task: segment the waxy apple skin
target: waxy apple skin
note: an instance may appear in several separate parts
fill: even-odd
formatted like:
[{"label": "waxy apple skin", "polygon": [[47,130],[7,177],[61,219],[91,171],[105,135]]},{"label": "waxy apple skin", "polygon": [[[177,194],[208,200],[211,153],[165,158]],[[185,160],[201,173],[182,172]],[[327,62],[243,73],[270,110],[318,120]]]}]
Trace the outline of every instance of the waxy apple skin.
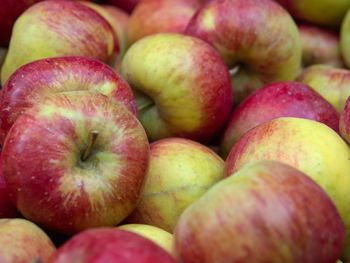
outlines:
[{"label": "waxy apple skin", "polygon": [[312,88],[334,106],[336,110],[340,113],[343,109],[346,101],[350,94],[350,71],[345,69],[335,68],[331,66],[325,65],[314,65],[303,70],[299,77],[298,75],[297,81],[302,82],[308,85]]},{"label": "waxy apple skin", "polygon": [[139,118],[145,129],[150,140],[153,141],[168,137],[182,137],[202,142],[210,141],[224,124],[232,108],[232,93],[228,69],[216,51],[209,45],[200,39],[179,34],[169,33],[162,33],[143,38],[130,47],[122,61],[121,72],[134,91],[139,111]]},{"label": "waxy apple skin", "polygon": [[350,185],[350,150],[346,142],[342,140],[340,136],[329,127],[321,123],[310,120],[298,118],[287,117],[275,119],[260,125],[250,130],[240,138],[240,140],[235,144],[226,160],[225,175],[228,176],[248,164],[260,160],[268,160],[279,161],[292,166],[298,169],[308,175],[324,189],[334,202],[345,224],[346,230],[346,246],[343,255],[347,259],[350,251],[350,204],[348,200]]},{"label": "waxy apple skin", "polygon": [[175,263],[175,260],[163,249],[149,240],[131,232],[113,228],[95,228],[97,229],[87,230],[78,234],[69,240],[61,247],[57,250],[50,263],[105,263],[109,262],[128,263]]},{"label": "waxy apple skin", "polygon": [[291,0],[274,0],[279,3],[291,13],[294,17],[303,21],[309,22],[320,25],[333,26],[340,25],[347,11],[350,7],[350,1],[348,0]]},{"label": "waxy apple skin", "polygon": [[340,68],[344,67],[344,63],[341,55],[339,38],[336,32],[335,32],[311,25],[303,24],[299,24],[298,26],[301,38],[303,50],[303,65],[304,67],[316,64],[325,64]]},{"label": "waxy apple skin", "polygon": [[[27,218],[50,230],[65,234],[72,234],[87,228],[102,226],[111,226],[120,223],[135,207],[139,197],[148,163],[149,146],[145,131],[134,115],[121,104],[116,103],[104,95],[87,92],[69,92],[50,97],[29,109],[17,119],[6,138],[3,150],[3,171],[10,195],[20,212]],[[85,159],[83,155],[91,141],[92,133],[97,130],[98,135],[92,148]]]},{"label": "waxy apple skin", "polygon": [[39,260],[43,263],[49,263],[50,258],[56,249],[50,238],[46,235],[44,231],[30,221],[23,219],[0,219],[0,263],[20,263],[37,262],[34,260]]},{"label": "waxy apple skin", "polygon": [[238,103],[253,91],[268,83],[285,80],[294,80],[300,70],[302,54],[300,37],[297,26],[288,13],[278,4],[270,0],[213,0],[199,9],[187,27],[186,34],[197,37],[206,41],[216,48],[230,69],[239,66],[238,72],[233,76],[232,80],[235,99],[235,103]]},{"label": "waxy apple skin", "polygon": [[145,36],[157,33],[164,33],[169,32],[180,33],[184,33],[188,23],[196,11],[201,5],[200,0],[142,0],[137,6],[131,15],[128,26],[128,44],[130,45]]},{"label": "waxy apple skin", "polygon": [[118,226],[118,229],[129,231],[140,235],[154,242],[165,250],[170,254],[174,256],[175,258],[176,254],[176,253],[175,249],[173,245],[174,241],[173,235],[170,233],[160,228],[154,226],[143,224],[126,224]]},{"label": "waxy apple skin", "polygon": [[5,84],[0,95],[0,142],[2,145],[9,130],[17,118],[27,109],[38,103],[49,95],[70,91],[76,91],[87,90],[93,92],[100,93],[110,97],[114,100],[123,104],[132,112],[136,114],[136,103],[131,89],[127,82],[111,68],[99,61],[83,57],[59,57],[40,60],[27,64],[18,69]]},{"label": "waxy apple skin", "polygon": [[13,30],[7,55],[1,71],[1,82],[3,85],[13,72],[21,66],[35,60],[51,57],[64,56],[85,56],[97,59],[107,63],[114,51],[115,41],[113,30],[109,23],[95,11],[79,2],[62,0],[60,1],[46,1],[38,3],[28,9],[17,19]]},{"label": "waxy apple skin", "polygon": [[249,130],[263,123],[275,118],[282,117],[296,117],[314,120],[321,122],[327,125],[337,132],[339,129],[339,115],[333,106],[317,93],[308,86],[304,84],[295,82],[281,82],[268,85],[256,91],[244,100],[233,112],[224,133],[221,143],[220,151],[222,156],[226,157],[235,143],[239,140],[239,138]]},{"label": "waxy apple skin", "polygon": [[218,183],[184,212],[180,219],[175,232],[176,249],[183,263],[241,262],[260,263],[264,262],[275,263],[293,263],[297,262],[310,263],[328,263],[335,262],[340,256],[345,236],[344,225],[333,203],[324,191],[313,181],[296,169],[278,162],[262,161],[245,167],[236,173]]},{"label": "waxy apple skin", "polygon": [[179,138],[167,138],[155,142],[151,144],[149,165],[145,180],[144,186],[137,206],[126,221],[133,223],[140,223],[154,225],[172,233],[179,218],[182,213],[190,204],[194,202],[219,180],[223,178],[224,162],[217,154],[210,149],[196,142],[190,140]]}]

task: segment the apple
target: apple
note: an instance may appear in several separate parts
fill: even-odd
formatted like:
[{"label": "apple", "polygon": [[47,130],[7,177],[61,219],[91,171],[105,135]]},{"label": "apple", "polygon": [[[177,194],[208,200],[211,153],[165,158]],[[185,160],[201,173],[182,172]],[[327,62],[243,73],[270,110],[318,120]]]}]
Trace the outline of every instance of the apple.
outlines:
[{"label": "apple", "polygon": [[298,25],[302,43],[302,48],[303,66],[305,67],[316,64],[327,64],[336,67],[342,68],[344,65],[341,55],[338,35],[333,31],[311,25],[303,24]]},{"label": "apple", "polygon": [[[350,11],[348,11],[345,17],[342,22],[341,26],[340,35],[340,46],[342,55],[347,66],[348,67],[350,67],[350,47],[349,49],[350,41]],[[348,4],[350,5],[350,0],[347,0]]]},{"label": "apple", "polygon": [[39,59],[51,57],[74,55],[91,57],[106,62],[110,59],[113,54],[115,45],[115,40],[113,31],[109,23],[95,11],[88,7],[78,2],[61,0],[62,1],[46,1],[38,3],[28,9],[17,19],[13,29],[8,52],[1,73],[1,82],[3,85],[13,72],[21,66],[28,63]]},{"label": "apple", "polygon": [[140,1],[141,0],[106,0],[107,3],[111,5],[114,5],[130,13],[133,11],[133,10],[137,5]]},{"label": "apple", "polygon": [[224,161],[215,153],[210,149],[196,142],[190,140],[179,138],[167,138],[152,143],[150,147],[150,157],[148,170],[145,179],[145,184],[140,197],[137,207],[127,219],[126,222],[139,223],[153,225],[172,233],[179,218],[183,211],[192,203],[205,193],[209,188],[223,177]]},{"label": "apple", "polygon": [[175,263],[175,260],[164,250],[153,242],[132,232],[113,228],[98,228],[84,231],[76,235],[69,240],[61,247],[57,251],[51,259],[50,263],[107,263],[111,262],[126,263]]},{"label": "apple", "polygon": [[184,33],[187,25],[197,9],[201,6],[200,0],[142,0],[137,6],[130,17],[127,34],[128,38],[128,44],[130,45],[142,38],[148,35],[159,33],[171,32],[178,33]]},{"label": "apple", "polygon": [[105,18],[109,22],[113,29],[115,36],[116,41],[115,52],[114,56],[109,63],[113,66],[120,62],[121,58],[125,53],[127,49],[127,27],[129,19],[129,14],[124,11],[114,6],[106,5],[100,5],[95,3],[89,2],[82,2],[86,5],[93,9]]},{"label": "apple", "polygon": [[345,69],[341,69],[326,65],[315,65],[304,69],[300,76],[299,76],[297,80],[304,83],[308,85],[312,88],[334,106],[336,110],[340,113],[343,109],[346,101],[350,94],[350,71]]},{"label": "apple", "polygon": [[215,50],[202,40],[192,37],[174,33],[160,33],[143,38],[132,45],[128,50],[122,62],[121,73],[134,90],[139,113],[139,118],[145,129],[150,140],[153,141],[168,137],[183,137],[202,142],[210,141],[224,124],[232,108],[232,93],[228,68]]},{"label": "apple", "polygon": [[48,263],[50,258],[56,249],[50,238],[46,235],[44,231],[30,221],[23,219],[0,219],[0,263],[22,263],[35,262]]},{"label": "apple", "polygon": [[345,236],[344,225],[336,208],[325,192],[313,181],[296,169],[278,162],[262,161],[245,167],[215,185],[196,202],[191,205],[182,215],[176,228],[175,236],[176,248],[180,257],[180,262],[190,263],[195,262],[207,263],[218,262],[232,262],[307,263],[328,263],[335,262],[341,254]]},{"label": "apple", "polygon": [[239,140],[239,138],[249,130],[263,123],[275,118],[282,117],[296,117],[309,119],[321,122],[327,125],[338,132],[339,120],[339,115],[332,105],[324,99],[317,93],[308,86],[304,84],[295,82],[277,82],[266,86],[256,91],[247,98],[233,111],[221,141],[220,153],[224,157],[226,157],[234,144]]},{"label": "apple", "polygon": [[289,11],[294,17],[303,21],[309,22],[320,25],[332,26],[336,26],[340,25],[347,11],[350,7],[350,1],[348,0],[291,0],[275,0],[279,3]]},{"label": "apple", "polygon": [[0,47],[0,72],[2,67],[2,66],[5,59],[7,53],[7,49],[5,48]]},{"label": "apple", "polygon": [[268,83],[285,80],[294,80],[299,72],[301,66],[302,50],[300,36],[296,24],[287,12],[278,4],[270,0],[213,0],[199,9],[188,25],[185,33],[205,40],[217,49],[229,68],[234,69],[232,70],[233,78],[232,82],[235,98],[235,104],[239,103],[253,91]]},{"label": "apple", "polygon": [[19,210],[25,217],[47,229],[64,234],[72,234],[87,228],[116,225],[126,218],[134,209],[139,198],[148,163],[149,146],[145,131],[137,119],[125,106],[110,99],[105,95],[88,92],[80,92],[76,91],[49,97],[45,100],[39,102],[20,116],[11,128],[6,138],[3,148],[2,162],[4,175],[10,195]]},{"label": "apple", "polygon": [[270,160],[279,161],[292,166],[298,169],[308,175],[324,189],[334,202],[346,226],[346,248],[344,252],[344,256],[349,259],[350,247],[350,205],[348,199],[350,184],[350,150],[348,146],[335,131],[324,124],[316,121],[299,118],[284,117],[275,119],[260,125],[250,130],[242,136],[232,149],[226,161],[225,172],[226,177],[230,175],[244,166],[252,162],[260,160]]},{"label": "apple", "polygon": [[49,95],[70,91],[88,90],[92,92],[101,93],[112,98],[114,100],[123,104],[132,112],[136,115],[136,105],[132,91],[130,87],[114,70],[103,63],[93,59],[82,57],[58,57],[39,60],[25,65],[19,68],[9,79],[5,84],[2,90],[0,102],[0,142],[2,145],[9,130],[15,121],[25,110],[38,103]]},{"label": "apple", "polygon": [[173,235],[166,231],[160,228],[154,226],[143,224],[124,224],[117,227],[120,229],[132,232],[140,235],[154,242],[159,246],[175,257],[176,256],[176,252],[173,246]]},{"label": "apple", "polygon": [[341,114],[340,117],[339,129],[340,129],[341,136],[350,144],[350,98],[348,98],[345,105],[344,109]]},{"label": "apple", "polygon": [[19,215],[17,209],[12,202],[10,198],[3,174],[2,170],[1,161],[2,158],[0,154],[0,219],[3,218],[9,218],[16,217]]}]

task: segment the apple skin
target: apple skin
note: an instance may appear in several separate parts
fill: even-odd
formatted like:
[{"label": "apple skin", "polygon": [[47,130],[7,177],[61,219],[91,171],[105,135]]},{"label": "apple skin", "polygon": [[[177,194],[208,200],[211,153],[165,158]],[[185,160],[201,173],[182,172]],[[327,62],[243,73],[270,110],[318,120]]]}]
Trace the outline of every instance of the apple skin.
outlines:
[{"label": "apple skin", "polygon": [[174,241],[173,235],[166,231],[160,228],[154,226],[143,224],[126,224],[118,226],[119,229],[129,231],[140,235],[154,242],[165,250],[170,254],[176,257],[176,252],[173,245]]},{"label": "apple skin", "polygon": [[111,25],[114,32],[116,41],[115,46],[115,52],[114,56],[109,63],[113,66],[118,62],[120,62],[121,58],[125,53],[127,49],[127,27],[129,20],[129,14],[122,10],[114,6],[108,5],[100,5],[95,3],[89,2],[82,2],[87,6],[93,9],[106,19]]},{"label": "apple skin", "polygon": [[124,10],[129,13],[133,13],[132,12],[137,5],[140,1],[141,0],[106,0],[106,4],[107,3],[111,5],[114,5]]},{"label": "apple skin", "polygon": [[297,26],[288,13],[278,4],[270,0],[213,0],[199,9],[188,25],[186,32],[189,35],[203,39],[209,43],[217,49],[229,68],[240,67],[233,77],[232,82],[236,104],[240,102],[253,91],[268,83],[285,80],[294,80],[299,72],[301,65],[302,52],[301,41]]},{"label": "apple skin", "polygon": [[232,108],[232,93],[228,68],[215,50],[202,40],[193,37],[172,33],[161,33],[146,37],[138,41],[129,48],[122,62],[121,73],[134,90],[139,112],[139,118],[147,133],[150,141],[153,141],[168,137],[182,137],[202,142],[206,142],[212,139],[224,124]]},{"label": "apple skin", "polygon": [[174,33],[184,33],[188,23],[196,11],[201,5],[200,0],[142,0],[137,6],[131,15],[128,27],[128,44],[130,45],[142,38],[148,35],[159,33],[173,32]]},{"label": "apple skin", "polygon": [[340,120],[339,127],[341,135],[350,145],[350,99],[348,98],[346,102],[345,106],[341,114],[340,115]]},{"label": "apple skin", "polygon": [[348,11],[345,17],[342,22],[340,32],[340,46],[342,55],[346,65],[349,69],[350,65],[350,47],[349,49],[350,41],[350,11]]},{"label": "apple skin", "polygon": [[145,184],[138,203],[137,207],[127,219],[126,222],[147,224],[156,226],[172,233],[180,216],[185,209],[202,195],[213,185],[223,177],[224,161],[215,153],[211,149],[196,142],[190,140],[179,138],[167,138],[155,142],[151,144],[149,165],[145,180]]},{"label": "apple skin", "polygon": [[189,207],[182,215],[176,228],[175,234],[176,248],[183,263],[242,262],[259,263],[263,262],[276,263],[280,262],[289,263],[301,262],[306,263],[329,263],[334,262],[339,258],[344,242],[345,232],[343,223],[333,203],[324,191],[312,180],[296,169],[278,162],[262,161],[243,168],[236,173],[215,185],[196,202]]},{"label": "apple skin", "polygon": [[5,59],[7,53],[7,49],[5,48],[0,47],[0,72],[2,67],[2,66]]},{"label": "apple skin", "polygon": [[[134,115],[121,104],[116,103],[104,95],[87,92],[69,92],[49,97],[45,101],[39,102],[20,116],[10,130],[3,147],[3,171],[10,195],[20,212],[28,219],[50,230],[64,234],[73,234],[86,228],[116,225],[126,218],[136,206],[140,194],[148,163],[149,153],[149,146],[145,131]],[[97,140],[86,160],[81,158],[91,139],[91,134],[96,129],[99,134]]]},{"label": "apple skin", "polygon": [[350,1],[348,0],[291,0],[275,0],[285,8],[292,14],[292,16],[303,21],[309,22],[315,24],[327,26],[336,26],[340,25],[347,11],[350,7]]},{"label": "apple skin", "polygon": [[108,62],[115,50],[115,41],[113,29],[107,21],[95,11],[79,2],[62,0],[60,1],[46,1],[38,3],[29,8],[17,19],[13,29],[8,52],[1,73],[1,83],[3,84],[17,68],[23,65],[36,60],[44,58],[62,56],[85,56]]},{"label": "apple skin", "polygon": [[298,169],[308,175],[326,191],[335,204],[345,224],[346,230],[346,247],[344,253],[345,258],[349,258],[350,246],[350,204],[348,201],[348,197],[350,186],[350,150],[348,146],[337,133],[324,124],[315,121],[299,118],[286,117],[275,119],[260,125],[250,130],[240,138],[240,140],[235,144],[226,160],[225,171],[225,175],[228,176],[249,163],[260,160],[268,160],[279,161],[292,166]]},{"label": "apple skin", "polygon": [[131,232],[113,228],[97,228],[95,229],[87,230],[76,235],[65,243],[64,245],[57,250],[50,263],[107,263],[111,262],[126,263],[175,263],[175,260],[163,249],[149,240],[136,234]]},{"label": "apple skin", "polygon": [[43,263],[48,263],[50,258],[56,249],[50,238],[46,235],[44,231],[30,221],[23,219],[0,219],[0,263],[20,263],[37,262],[34,260],[39,260]]},{"label": "apple skin", "polygon": [[226,158],[233,145],[239,140],[239,138],[249,130],[263,123],[278,117],[296,117],[314,120],[321,122],[327,125],[337,132],[339,131],[339,115],[333,106],[317,93],[308,86],[304,84],[295,82],[277,82],[266,86],[256,91],[248,97],[240,104],[235,109],[231,116],[222,138],[220,150],[221,156]]},{"label": "apple skin", "polygon": [[303,24],[299,24],[298,26],[301,38],[303,50],[302,54],[303,60],[303,66],[305,67],[316,64],[325,64],[340,68],[344,67],[343,60],[341,56],[339,38],[336,32],[335,32],[322,28],[311,25]]},{"label": "apple skin", "polygon": [[346,101],[350,94],[350,71],[345,69],[341,69],[326,65],[315,65],[304,69],[297,79],[297,81],[304,83],[308,85],[333,105],[336,110],[340,113],[343,109]]},{"label": "apple skin", "polygon": [[124,104],[129,110],[135,114],[137,113],[136,104],[132,90],[125,80],[111,68],[99,61],[83,57],[58,57],[35,61],[20,67],[10,78],[4,85],[0,98],[0,142],[2,145],[9,130],[15,121],[24,111],[50,95],[70,91],[88,90],[92,92],[101,93],[112,98],[117,102]]}]

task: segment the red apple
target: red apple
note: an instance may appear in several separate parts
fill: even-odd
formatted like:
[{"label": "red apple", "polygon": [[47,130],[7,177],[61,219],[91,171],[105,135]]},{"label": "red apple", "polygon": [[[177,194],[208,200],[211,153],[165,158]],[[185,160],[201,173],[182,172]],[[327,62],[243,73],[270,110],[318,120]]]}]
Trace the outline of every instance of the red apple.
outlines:
[{"label": "red apple", "polygon": [[237,107],[232,114],[227,126],[221,142],[221,152],[222,156],[226,157],[234,144],[239,140],[239,138],[249,130],[263,123],[275,118],[282,117],[296,117],[309,119],[321,122],[327,125],[338,132],[339,120],[338,114],[331,104],[305,84],[294,82],[280,82],[268,85],[258,90],[252,94]]},{"label": "red apple", "polygon": [[10,218],[18,216],[18,212],[17,209],[12,202],[9,195],[6,183],[5,182],[2,170],[1,158],[2,159],[1,154],[0,156],[0,219],[3,218]]},{"label": "red apple", "polygon": [[132,12],[135,7],[136,7],[140,0],[106,0],[107,3],[113,5],[114,5],[130,13]]},{"label": "red apple", "polygon": [[301,37],[302,44],[303,50],[303,66],[308,66],[316,64],[326,64],[337,67],[343,67],[344,65],[341,55],[339,43],[339,36],[335,32],[311,25],[302,24],[298,26]]},{"label": "red apple", "polygon": [[175,263],[175,260],[164,250],[153,242],[135,233],[114,228],[98,228],[96,229],[88,230],[78,234],[68,241],[56,251],[50,263],[110,263],[114,262],[123,263]]},{"label": "red apple", "polygon": [[50,258],[56,249],[50,238],[46,235],[44,231],[30,221],[23,219],[0,219],[0,263],[32,263],[36,262],[45,263],[49,263]]},{"label": "red apple", "polygon": [[1,83],[3,84],[20,66],[39,59],[61,56],[85,56],[108,62],[115,50],[115,39],[113,30],[110,24],[100,15],[95,11],[79,2],[75,1],[59,0],[61,1],[45,1],[37,3],[29,8],[17,19],[12,32],[9,48],[6,58],[1,71]]},{"label": "red apple", "polygon": [[74,91],[49,97],[45,100],[39,102],[20,116],[13,125],[6,139],[3,149],[3,171],[10,195],[20,212],[27,218],[50,230],[66,234],[71,234],[87,228],[116,225],[129,215],[136,206],[141,190],[148,162],[149,146],[145,131],[134,115],[122,104],[116,103],[104,95],[87,92],[78,92]]},{"label": "red apple", "polygon": [[202,142],[210,141],[220,130],[224,124],[232,108],[232,93],[229,72],[223,60],[213,48],[202,40],[193,37],[172,33],[160,33],[143,38],[132,45],[128,50],[122,62],[121,73],[134,90],[139,112],[139,117],[151,141],[157,140],[168,137],[182,137]]},{"label": "red apple", "polygon": [[36,104],[48,96],[62,92],[86,90],[106,95],[123,104],[132,112],[136,114],[136,105],[132,91],[128,84],[111,68],[99,61],[83,57],[61,57],[39,60],[25,65],[18,69],[5,84],[2,90],[0,104],[0,142],[2,145],[9,130],[17,118],[27,109]]},{"label": "red apple", "polygon": [[350,98],[348,98],[345,104],[345,106],[340,116],[340,125],[339,123],[340,132],[343,138],[350,144]]},{"label": "red apple", "polygon": [[130,45],[140,39],[148,35],[159,33],[173,32],[176,33],[184,33],[187,25],[197,9],[201,6],[200,0],[142,0],[137,6],[130,17],[127,34],[128,36],[128,44]]},{"label": "red apple", "polygon": [[267,263],[328,263],[335,262],[339,257],[343,248],[345,235],[344,226],[335,206],[325,192],[313,181],[295,168],[276,162],[264,161],[255,163],[240,170],[228,178],[221,181],[214,186],[183,213],[179,221],[175,232],[176,248],[180,258],[179,262],[190,263],[234,262]]},{"label": "red apple", "polygon": [[301,41],[297,26],[288,13],[279,5],[273,1],[269,0],[213,0],[202,6],[189,23],[186,32],[188,34],[202,39],[206,41],[216,48],[229,67],[233,69],[232,73],[234,75],[232,80],[235,98],[235,102],[238,103],[253,91],[268,83],[285,80],[293,80],[299,72],[301,65]]}]

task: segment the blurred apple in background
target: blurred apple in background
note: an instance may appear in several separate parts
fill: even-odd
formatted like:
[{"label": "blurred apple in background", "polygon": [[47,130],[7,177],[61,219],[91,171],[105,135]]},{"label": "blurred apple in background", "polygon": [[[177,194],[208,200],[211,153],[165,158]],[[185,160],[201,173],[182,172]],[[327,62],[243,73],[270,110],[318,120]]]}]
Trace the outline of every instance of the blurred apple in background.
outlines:
[{"label": "blurred apple in background", "polygon": [[127,34],[128,36],[128,44],[130,45],[145,36],[157,33],[165,33],[167,32],[180,33],[184,32],[188,23],[196,11],[201,5],[200,0],[141,0],[133,12],[130,18]]},{"label": "blurred apple in background", "polygon": [[326,29],[310,25],[300,24],[298,26],[301,37],[303,52],[303,66],[305,67],[316,64],[327,64],[332,66],[342,68],[344,65],[341,55],[339,42],[339,38],[336,32],[331,31]]},{"label": "blurred apple in background", "polygon": [[122,225],[118,226],[118,228],[124,230],[132,232],[140,235],[154,242],[165,250],[170,254],[174,256],[175,258],[176,254],[175,249],[173,245],[173,235],[166,231],[160,228],[154,226],[143,224],[124,224],[126,225]]},{"label": "blurred apple in background", "polygon": [[220,152],[222,156],[226,158],[233,145],[239,140],[239,138],[249,130],[263,123],[275,118],[282,117],[296,117],[309,119],[321,122],[327,125],[338,132],[339,126],[339,117],[337,112],[333,106],[308,86],[304,84],[295,82],[280,82],[267,85],[253,93],[236,108],[230,118],[222,139]]},{"label": "blurred apple in background", "polygon": [[255,163],[240,170],[227,179],[223,180],[214,186],[196,202],[186,209],[180,219],[175,232],[176,247],[181,261],[187,263],[196,262],[207,263],[220,262],[245,262],[294,263],[298,262],[309,263],[326,263],[335,262],[339,257],[343,247],[345,234],[344,225],[333,203],[324,191],[314,182],[298,170],[277,162],[266,161]]},{"label": "blurred apple in background", "polygon": [[316,65],[305,68],[297,80],[304,83],[308,85],[312,88],[334,106],[336,110],[340,113],[343,109],[346,101],[350,94],[350,71],[345,69],[333,68],[335,67],[324,65]]},{"label": "blurred apple in background", "polygon": [[130,13],[133,11],[133,10],[137,5],[140,1],[141,0],[106,0],[106,3],[117,6],[118,7]]},{"label": "blurred apple in background", "polygon": [[35,262],[48,263],[50,258],[56,249],[49,237],[37,226],[31,222],[24,219],[0,219],[0,263],[22,263]]},{"label": "blurred apple in background", "polygon": [[336,26],[340,25],[347,11],[350,7],[350,0],[293,0],[274,0],[278,2],[290,12],[294,18],[320,25],[332,26]]},{"label": "blurred apple in background", "polygon": [[189,24],[185,33],[202,39],[206,41],[216,48],[230,69],[236,69],[232,71],[234,75],[232,80],[235,99],[235,103],[238,103],[253,91],[268,83],[284,80],[294,80],[300,70],[302,53],[300,36],[296,24],[287,12],[279,5],[273,1],[269,0],[212,0],[201,8],[192,19]]},{"label": "blurred apple in background", "polygon": [[118,224],[129,215],[136,206],[144,179],[148,162],[149,146],[144,129],[133,114],[123,105],[115,102],[101,94],[74,91],[50,97],[43,101],[37,103],[18,118],[7,136],[3,149],[3,171],[10,195],[20,212],[27,218],[50,230],[65,234],[72,234],[87,228],[102,226],[112,226]]},{"label": "blurred apple in background", "polygon": [[[340,35],[340,45],[343,58],[347,67],[350,68],[350,22],[350,8],[342,22],[341,26]],[[349,3],[350,6],[350,0],[343,0]]]},{"label": "blurred apple in background", "polygon": [[126,263],[175,263],[175,260],[164,250],[153,242],[132,232],[111,228],[96,228],[79,233],[69,240],[61,247],[57,251],[50,262],[53,263],[107,263],[111,262]]},{"label": "blurred apple in background", "polygon": [[10,218],[19,216],[17,209],[11,200],[8,192],[7,185],[6,185],[2,170],[2,158],[0,153],[0,219],[3,218]]},{"label": "blurred apple in background", "polygon": [[137,207],[127,219],[127,222],[148,224],[156,226],[172,233],[179,217],[185,209],[207,191],[209,188],[223,177],[224,162],[218,155],[208,148],[198,143],[189,140],[178,138],[168,138],[152,143],[151,145],[149,165],[145,180],[145,184],[140,197]]},{"label": "blurred apple in background", "polygon": [[326,191],[334,202],[345,224],[347,232],[346,250],[344,252],[344,256],[348,259],[350,250],[350,204],[348,200],[350,185],[350,150],[348,146],[335,131],[324,124],[314,121],[305,119],[288,117],[275,119],[260,125],[250,130],[242,136],[232,149],[226,161],[225,172],[227,177],[244,166],[258,160],[270,160],[279,161],[293,166],[312,178],[316,182]]},{"label": "blurred apple in background", "polygon": [[134,90],[138,107],[140,120],[144,127],[150,140],[153,141],[171,136],[183,137],[204,142],[211,140],[224,124],[232,108],[232,93],[228,68],[215,50],[202,40],[193,37],[172,33],[162,33],[143,38],[129,48],[122,62],[121,73]]},{"label": "blurred apple in background", "polygon": [[21,66],[32,61],[44,58],[60,56],[75,55],[91,57],[106,62],[111,58],[115,49],[115,40],[113,30],[108,22],[95,11],[78,2],[61,0],[62,1],[46,1],[38,3],[26,10],[16,21],[13,31],[7,55],[1,71],[1,82],[3,85],[13,72]]},{"label": "blurred apple in background", "polygon": [[38,103],[47,97],[55,94],[70,91],[81,91],[85,90],[97,93],[101,93],[112,98],[112,99],[125,105],[131,112],[136,113],[136,105],[132,91],[128,84],[111,68],[99,61],[83,57],[59,57],[40,60],[24,65],[15,72],[5,84],[2,90],[0,104],[0,143],[3,144],[7,133],[15,121],[25,110]]},{"label": "blurred apple in background", "polygon": [[129,14],[124,11],[114,6],[106,5],[100,5],[95,3],[89,2],[84,2],[82,3],[97,11],[101,15],[109,22],[113,29],[115,36],[116,42],[115,49],[115,53],[109,62],[110,65],[114,66],[120,62],[127,49],[127,26],[129,19]]}]

